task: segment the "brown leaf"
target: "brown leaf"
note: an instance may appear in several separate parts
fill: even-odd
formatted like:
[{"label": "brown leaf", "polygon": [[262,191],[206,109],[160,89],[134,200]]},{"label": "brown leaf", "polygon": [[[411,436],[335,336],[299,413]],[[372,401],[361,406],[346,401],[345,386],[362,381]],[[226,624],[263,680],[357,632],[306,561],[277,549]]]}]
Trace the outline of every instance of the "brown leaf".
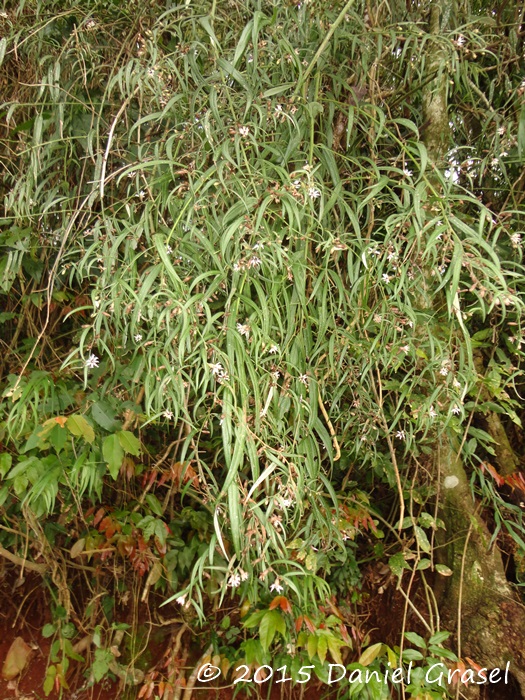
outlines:
[{"label": "brown leaf", "polygon": [[2,677],[7,680],[11,680],[20,674],[24,670],[28,663],[30,656],[32,650],[21,637],[16,637],[12,643],[7,653],[2,669]]}]

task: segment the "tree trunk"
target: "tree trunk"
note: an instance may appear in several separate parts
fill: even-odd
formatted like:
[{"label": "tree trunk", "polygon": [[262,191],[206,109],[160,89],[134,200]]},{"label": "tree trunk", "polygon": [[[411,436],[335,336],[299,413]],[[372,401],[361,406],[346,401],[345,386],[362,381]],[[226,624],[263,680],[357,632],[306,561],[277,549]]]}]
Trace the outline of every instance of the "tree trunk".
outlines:
[{"label": "tree trunk", "polygon": [[[508,660],[525,698],[525,664],[522,651],[525,647],[525,617],[523,607],[511,585],[507,582],[500,552],[495,545],[490,549],[491,536],[473,498],[465,470],[455,445],[444,434],[435,452],[433,471],[437,483],[442,518],[446,527],[444,540],[437,552],[442,563],[446,563],[454,572],[450,578],[438,577],[436,592],[440,604],[444,627],[456,632],[458,652],[462,658],[467,656],[480,665],[490,668],[504,668]],[[426,86],[423,102],[425,127],[423,136],[429,159],[437,170],[445,170],[444,158],[450,141],[450,131],[447,104],[447,75],[444,69],[446,61],[440,51],[438,42],[430,41],[427,63],[430,81]],[[443,19],[450,11],[449,2],[439,0],[430,7],[429,32],[437,38],[442,30]],[[427,308],[436,310],[438,300],[426,297]],[[427,277],[428,287],[432,278]]]}]

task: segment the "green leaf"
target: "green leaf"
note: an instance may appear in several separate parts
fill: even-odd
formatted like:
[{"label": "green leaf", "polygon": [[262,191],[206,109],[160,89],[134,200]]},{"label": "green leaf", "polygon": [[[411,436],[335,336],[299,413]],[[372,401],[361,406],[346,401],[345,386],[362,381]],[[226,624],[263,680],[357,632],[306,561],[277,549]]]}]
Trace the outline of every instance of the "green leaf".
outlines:
[{"label": "green leaf", "polygon": [[435,645],[440,644],[445,641],[450,637],[450,632],[449,632],[445,630],[439,632],[432,636],[429,640],[429,645],[431,644]]},{"label": "green leaf", "polygon": [[406,632],[405,634],[405,638],[411,642],[413,644],[423,649],[427,648],[426,647],[426,643],[424,639],[422,637],[415,633],[411,632]]},{"label": "green leaf", "polygon": [[363,666],[367,666],[371,664],[381,653],[383,648],[383,643],[379,642],[367,648],[361,655],[358,661],[359,664]]},{"label": "green leaf", "polygon": [[402,654],[403,660],[412,661],[416,661],[425,659],[422,653],[416,650],[410,649],[405,649]]},{"label": "green leaf", "polygon": [[325,636],[319,636],[317,643],[317,654],[322,664],[325,662],[328,648],[328,644],[327,640]]},{"label": "green leaf", "polygon": [[52,447],[53,447],[58,454],[64,447],[67,440],[68,433],[66,429],[59,424],[55,424],[48,434],[47,439]]},{"label": "green leaf", "polygon": [[278,632],[284,635],[286,631],[286,626],[285,621],[281,615],[277,610],[267,611],[262,619],[259,628],[259,633],[260,641],[264,651],[268,651],[269,648],[277,632]]},{"label": "green leaf", "polygon": [[389,565],[394,575],[399,577],[402,573],[403,569],[408,569],[410,568],[406,561],[404,556],[402,552],[397,553],[389,558]]},{"label": "green leaf", "polygon": [[77,437],[83,437],[85,441],[91,444],[94,440],[95,436],[94,430],[84,417],[78,414],[72,414],[67,419],[66,426],[70,432],[72,434]]},{"label": "green leaf", "polygon": [[44,638],[48,638],[54,635],[56,631],[56,625],[55,625],[51,623],[47,623],[42,629],[41,633]]},{"label": "green leaf", "polygon": [[136,436],[129,431],[120,431],[115,435],[117,435],[121,446],[126,454],[130,454],[137,457],[140,453],[140,442]]},{"label": "green leaf", "polygon": [[147,494],[145,499],[153,513],[161,518],[163,516],[163,512],[162,505],[154,494]]},{"label": "green leaf", "polygon": [[102,401],[98,401],[91,406],[91,414],[94,421],[104,429],[108,431],[114,430],[119,424],[115,417],[115,413],[108,403]]},{"label": "green leaf", "polygon": [[437,572],[444,576],[450,576],[454,573],[453,572],[448,566],[441,564],[436,564],[435,568]]},{"label": "green leaf", "polygon": [[114,434],[106,437],[103,442],[102,450],[104,459],[107,463],[110,474],[115,481],[117,479],[124,456],[124,451],[116,434]]},{"label": "green leaf", "polygon": [[6,452],[0,454],[0,477],[4,478],[10,469],[12,462],[12,456]]},{"label": "green leaf", "polygon": [[310,634],[308,637],[307,646],[307,650],[310,661],[311,660],[315,654],[317,650],[318,640],[317,636],[314,634]]},{"label": "green leaf", "polygon": [[429,541],[426,534],[422,528],[416,525],[414,529],[417,541],[419,545],[420,549],[426,553],[430,553],[431,547]]}]

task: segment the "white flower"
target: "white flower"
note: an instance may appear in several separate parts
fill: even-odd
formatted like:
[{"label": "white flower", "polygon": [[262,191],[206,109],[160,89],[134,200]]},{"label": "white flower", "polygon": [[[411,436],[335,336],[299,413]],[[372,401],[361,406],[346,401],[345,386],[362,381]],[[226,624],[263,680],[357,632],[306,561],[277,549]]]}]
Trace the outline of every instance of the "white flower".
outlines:
[{"label": "white flower", "polygon": [[275,111],[276,115],[278,115],[282,114],[283,110],[283,109],[282,105],[278,104],[275,107]]},{"label": "white flower", "polygon": [[397,430],[395,437],[401,440],[405,440],[406,436],[405,431],[401,430],[399,430],[398,432]]},{"label": "white flower", "polygon": [[270,586],[270,590],[271,592],[275,591],[278,593],[282,593],[284,589],[282,585],[280,584],[279,579],[280,578],[276,578],[274,583]]},{"label": "white flower", "polygon": [[97,299],[93,301],[93,305],[95,309],[99,308],[100,306],[100,301],[101,300]]},{"label": "white flower", "polygon": [[241,582],[241,578],[239,574],[237,573],[231,575],[228,581],[227,585],[233,588],[239,587]]},{"label": "white flower", "polygon": [[429,410],[429,415],[431,418],[435,418],[437,415],[436,410],[435,412],[434,406],[431,406]]},{"label": "white flower", "polygon": [[241,581],[243,582],[249,579],[249,574],[243,570],[241,569],[239,569],[239,573]]},{"label": "white flower", "polygon": [[248,325],[244,325],[238,322],[236,327],[238,332],[241,336],[246,336],[248,339],[250,332],[250,328]]},{"label": "white flower", "polygon": [[461,35],[459,35],[455,43],[459,46],[463,46],[465,43],[465,37]]},{"label": "white flower", "polygon": [[506,132],[506,127],[504,126],[502,126],[498,128],[498,134],[504,136]]},{"label": "white flower", "polygon": [[233,269],[234,271],[238,271],[242,269],[242,265],[238,262],[236,262],[235,264],[234,262]]},{"label": "white flower", "polygon": [[491,166],[493,167],[497,167],[499,164],[499,159],[495,157],[491,161]]},{"label": "white flower", "polygon": [[277,345],[273,345],[268,349],[269,354],[276,354],[279,352],[279,348]]},{"label": "white flower", "polygon": [[265,243],[259,242],[255,244],[252,249],[255,251],[264,249],[264,244]]},{"label": "white flower", "polygon": [[166,252],[168,255],[172,253],[173,251],[170,245],[167,245],[166,248]]},{"label": "white flower", "polygon": [[452,413],[455,415],[459,415],[461,412],[461,408],[457,405],[455,405],[452,409]]},{"label": "white flower", "polygon": [[441,375],[446,377],[448,375],[449,371],[449,369],[444,365],[443,365],[440,370],[440,373]]},{"label": "white flower", "polygon": [[308,386],[308,376],[305,374],[303,374],[298,377],[298,380],[306,386]]},{"label": "white flower", "polygon": [[139,343],[142,339],[142,335],[140,334],[136,334],[134,337],[135,342]]},{"label": "white flower", "polygon": [[520,233],[513,233],[510,237],[510,239],[512,246],[516,248],[522,245],[522,237]]},{"label": "white flower", "polygon": [[321,196],[321,194],[320,190],[314,187],[310,187],[308,190],[308,195],[311,199],[315,199]]},{"label": "white flower", "polygon": [[461,384],[455,377],[453,381],[453,386],[458,389],[461,388]]},{"label": "white flower", "polygon": [[411,177],[413,173],[413,171],[409,169],[405,168],[403,170],[403,174],[407,177]]},{"label": "white flower", "polygon": [[291,506],[293,502],[292,499],[286,498],[281,498],[280,503],[281,507],[285,509],[290,507]]},{"label": "white flower", "polygon": [[185,593],[177,598],[176,601],[181,606],[185,604],[187,596],[187,594]]},{"label": "white flower", "polygon": [[396,259],[397,257],[397,252],[393,251],[392,251],[388,254],[387,259],[389,261],[391,261]]},{"label": "white flower", "polygon": [[241,136],[246,137],[249,135],[250,131],[248,126],[243,126],[239,127],[239,133]]},{"label": "white flower", "polygon": [[382,321],[382,316],[378,314],[374,314],[374,315],[373,319],[375,323],[381,323]]},{"label": "white flower", "polygon": [[135,196],[139,198],[141,201],[143,200],[145,196],[145,192],[144,190],[140,190]]},{"label": "white flower", "polygon": [[390,281],[390,277],[387,273],[383,273],[382,278],[384,282],[388,284]]},{"label": "white flower", "polygon": [[163,412],[163,416],[167,419],[169,420],[173,418],[173,414],[171,410],[167,409]]},{"label": "white flower", "polygon": [[408,345],[406,345],[401,347],[401,349],[406,355],[410,350],[410,346]]},{"label": "white flower", "polygon": [[257,256],[253,256],[249,261],[248,263],[248,267],[259,267],[262,263],[262,261]]},{"label": "white flower", "polygon": [[301,181],[299,179],[295,179],[293,183],[294,188],[297,190],[299,189],[301,185]]},{"label": "white flower", "polygon": [[221,377],[225,375],[224,369],[221,363],[217,363],[215,364],[210,366],[213,375],[217,377]]},{"label": "white flower", "polygon": [[99,365],[99,359],[95,354],[91,354],[85,363],[85,367],[90,369],[97,368]]}]

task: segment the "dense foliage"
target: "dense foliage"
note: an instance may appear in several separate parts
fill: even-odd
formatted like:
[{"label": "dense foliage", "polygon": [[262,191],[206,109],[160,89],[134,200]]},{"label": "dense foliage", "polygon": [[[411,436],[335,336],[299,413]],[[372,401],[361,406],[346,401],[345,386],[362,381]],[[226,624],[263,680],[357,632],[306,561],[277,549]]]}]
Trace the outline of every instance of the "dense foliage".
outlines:
[{"label": "dense foliage", "polygon": [[[1,367],[0,542],[5,550],[41,565],[58,604],[48,635],[58,634],[62,659],[71,658],[71,620],[85,619],[107,631],[127,591],[138,589],[143,605],[154,588],[163,600],[176,601],[191,627],[203,622],[216,652],[257,666],[278,652],[293,666],[312,660],[321,679],[325,657],[341,662],[341,649],[362,644],[352,605],[361,598],[364,561],[388,562],[395,578],[403,576],[408,603],[414,576],[423,577],[429,610],[418,613],[431,637],[429,658],[446,654],[429,585],[451,570],[435,558],[435,532],[446,527],[437,511],[443,485],[430,460],[443,439],[461,452],[473,488],[494,510],[494,538],[502,528],[512,535],[517,556],[525,549],[520,509],[504,503],[493,482],[517,469],[519,460],[493,436],[495,424],[510,436],[522,435],[519,404],[524,284],[522,258],[525,129],[523,19],[513,4],[444,6],[440,34],[428,32],[428,6],[408,3],[245,2],[125,3],[102,1],[48,3],[7,3],[0,20],[2,68],[0,288]],[[432,150],[435,125],[423,121],[437,56],[448,94],[449,122],[439,134],[447,149],[446,162],[436,162]],[[70,591],[81,561],[91,590],[108,594],[96,603]],[[234,601],[254,639],[232,632],[224,612]],[[113,657],[100,640],[95,656],[95,679],[114,669]],[[376,647],[362,663],[397,662],[402,649]],[[67,670],[67,663],[50,665],[48,688]],[[426,651],[402,657],[426,664]]]}]

